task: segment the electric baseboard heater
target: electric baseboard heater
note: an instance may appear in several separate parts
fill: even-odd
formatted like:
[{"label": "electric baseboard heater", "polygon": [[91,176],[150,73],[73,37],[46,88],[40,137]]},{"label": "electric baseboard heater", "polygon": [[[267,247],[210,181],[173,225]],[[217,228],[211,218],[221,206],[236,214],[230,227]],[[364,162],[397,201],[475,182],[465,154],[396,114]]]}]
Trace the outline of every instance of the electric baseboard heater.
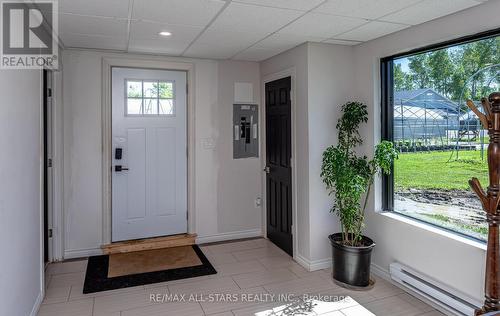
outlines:
[{"label": "electric baseboard heater", "polygon": [[482,304],[464,294],[450,288],[410,268],[396,262],[391,264],[390,265],[390,277],[396,282],[413,291],[445,309],[446,310],[455,315],[465,316],[473,316],[475,310]]}]

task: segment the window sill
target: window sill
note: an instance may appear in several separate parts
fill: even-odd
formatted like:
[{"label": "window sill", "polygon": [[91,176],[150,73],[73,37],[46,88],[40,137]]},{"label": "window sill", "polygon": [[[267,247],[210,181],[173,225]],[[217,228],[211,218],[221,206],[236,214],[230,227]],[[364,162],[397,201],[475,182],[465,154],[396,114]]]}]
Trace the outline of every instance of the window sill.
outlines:
[{"label": "window sill", "polygon": [[450,238],[454,240],[471,246],[482,250],[486,251],[487,247],[486,243],[481,242],[473,239],[458,235],[448,231],[420,221],[392,212],[377,212],[377,214],[388,217],[392,219],[400,221],[405,223],[425,230],[442,236]]}]

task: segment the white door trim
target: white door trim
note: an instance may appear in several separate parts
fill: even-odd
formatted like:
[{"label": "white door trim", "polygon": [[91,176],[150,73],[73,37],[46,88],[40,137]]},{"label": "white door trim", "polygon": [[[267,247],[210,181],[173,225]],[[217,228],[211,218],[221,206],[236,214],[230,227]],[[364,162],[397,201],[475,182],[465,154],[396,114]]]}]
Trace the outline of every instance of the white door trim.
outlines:
[{"label": "white door trim", "polygon": [[63,74],[61,70],[53,71],[52,104],[52,125],[53,163],[52,167],[53,175],[53,202],[52,213],[52,222],[50,223],[53,233],[52,244],[49,239],[49,244],[52,248],[49,254],[49,261],[61,261],[64,257],[64,198],[64,178],[63,174],[64,166],[64,152],[63,148],[64,144],[63,125],[63,95],[62,91],[63,85]]},{"label": "white door trim", "polygon": [[[275,73],[265,76],[262,81],[261,97],[262,101],[261,122],[262,138],[260,151],[261,153],[261,170],[265,168],[267,156],[266,147],[266,100],[265,87],[266,83],[289,77],[291,78],[291,118],[292,122],[291,127],[292,138],[291,142],[292,150],[292,159],[291,163],[292,173],[292,222],[293,258],[296,259],[299,254],[297,248],[298,244],[297,213],[297,176],[296,159],[297,155],[296,136],[296,67],[292,67]],[[263,234],[267,239],[267,198],[266,175],[263,171],[261,175],[262,188],[263,190],[261,195],[263,204],[262,211],[263,209],[262,220],[263,218],[262,228]]]},{"label": "white door trim", "polygon": [[44,86],[43,71],[39,70],[39,97],[38,113],[39,115],[39,144],[40,146],[38,156],[39,154],[39,217],[40,237],[39,244],[40,248],[39,257],[39,292],[29,315],[35,315],[38,311],[44,296],[45,296],[45,278],[44,241],[44,175],[44,162],[45,158],[44,145],[44,120],[43,116],[44,110],[44,96],[43,92]]},{"label": "white door trim", "polygon": [[52,204],[48,211],[49,221],[49,229],[52,229],[52,238],[49,238],[49,262],[62,261],[64,256],[64,225],[63,174],[63,132],[59,132],[63,130],[63,99],[62,95],[63,75],[61,71],[54,70],[51,72],[52,78],[52,102],[50,112],[51,118],[50,133],[52,145],[52,185],[50,189],[52,192]]},{"label": "white door trim", "polygon": [[103,203],[102,207],[103,211],[102,232],[102,244],[107,244],[111,243],[111,173],[112,160],[111,139],[112,134],[111,113],[111,67],[119,67],[149,69],[183,71],[187,72],[187,124],[188,166],[188,233],[196,233],[195,220],[195,130],[194,92],[194,65],[191,63],[175,62],[138,58],[113,58],[103,57],[102,62],[102,171]]}]

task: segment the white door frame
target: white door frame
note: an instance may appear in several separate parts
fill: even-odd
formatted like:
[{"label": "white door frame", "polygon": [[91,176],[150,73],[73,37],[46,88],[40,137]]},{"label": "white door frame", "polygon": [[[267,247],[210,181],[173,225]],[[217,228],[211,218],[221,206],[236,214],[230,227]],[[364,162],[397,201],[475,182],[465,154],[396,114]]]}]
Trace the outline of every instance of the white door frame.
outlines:
[{"label": "white door frame", "polygon": [[[298,254],[297,251],[298,244],[297,205],[297,178],[296,157],[297,157],[296,134],[296,68],[292,67],[275,73],[270,74],[264,77],[262,81],[262,92],[261,96],[262,100],[261,122],[262,138],[260,151],[261,153],[261,169],[263,170],[266,165],[267,156],[266,147],[266,96],[265,89],[266,83],[289,77],[291,78],[291,129],[292,137],[291,141],[292,159],[291,163],[292,173],[292,226],[293,258],[296,259]],[[261,179],[263,191],[262,196],[263,205],[262,209],[263,229],[264,235],[267,239],[267,192],[266,173],[262,171]]]},{"label": "white door frame", "polygon": [[195,233],[195,156],[195,131],[194,92],[194,66],[192,63],[174,62],[155,60],[149,60],[138,58],[110,58],[104,57],[102,60],[102,175],[103,199],[102,244],[107,244],[111,243],[111,220],[112,222],[111,199],[112,152],[111,148],[112,134],[112,126],[111,121],[112,117],[111,90],[111,68],[116,67],[149,69],[179,71],[185,71],[187,75],[187,135],[188,157],[188,183],[187,187],[188,195],[188,233]]},{"label": "white door frame", "polygon": [[[42,82],[43,88],[51,90],[51,95],[45,95],[46,91],[41,95],[46,97],[42,102],[46,103],[44,110],[47,118],[45,122],[43,133],[47,132],[46,144],[44,144],[44,154],[43,159],[52,159],[52,166],[46,168],[49,170],[44,170],[44,173],[47,172],[47,179],[44,179],[44,186],[46,184],[47,188],[43,187],[44,191],[47,190],[47,223],[48,221],[47,230],[53,230],[54,202],[54,172],[53,159],[55,155],[54,152],[54,123],[53,119],[54,117],[54,84],[54,74],[52,70],[46,68],[47,74],[47,86]],[[48,253],[48,261],[50,262],[54,256],[53,253],[52,237],[48,237],[47,249]],[[46,101],[50,97],[50,104]],[[44,234],[48,233],[48,231],[46,232],[44,227]],[[43,81],[46,78],[42,78]],[[43,77],[43,70],[42,75]]]},{"label": "white door frame", "polygon": [[44,192],[44,171],[45,161],[44,138],[44,120],[43,116],[44,110],[44,95],[43,91],[44,87],[44,83],[43,70],[39,70],[39,96],[40,96],[38,108],[39,120],[39,142],[40,146],[38,156],[39,154],[39,217],[40,237],[39,244],[40,248],[39,257],[39,271],[40,275],[39,284],[39,292],[29,316],[36,315],[45,296],[45,262],[44,258],[45,252],[44,233],[44,199],[45,201]]},{"label": "white door frame", "polygon": [[52,82],[52,96],[50,112],[50,126],[46,127],[52,129],[50,134],[52,146],[52,182],[49,188],[52,195],[52,203],[49,208],[48,212],[49,226],[53,233],[52,238],[49,238],[49,261],[51,262],[63,260],[64,248],[64,237],[63,194],[63,133],[59,132],[63,130],[62,92],[62,84],[63,80],[61,70],[51,70]]}]

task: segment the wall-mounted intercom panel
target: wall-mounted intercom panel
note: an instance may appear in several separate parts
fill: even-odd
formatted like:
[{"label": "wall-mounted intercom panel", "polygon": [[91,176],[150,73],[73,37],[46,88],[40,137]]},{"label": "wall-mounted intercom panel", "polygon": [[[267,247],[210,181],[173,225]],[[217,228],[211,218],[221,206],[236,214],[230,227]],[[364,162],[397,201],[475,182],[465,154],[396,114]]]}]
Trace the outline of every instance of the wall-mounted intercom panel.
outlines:
[{"label": "wall-mounted intercom panel", "polygon": [[234,104],[233,109],[233,158],[235,159],[253,157],[258,157],[258,138],[259,140],[258,131],[258,106],[254,104]]}]

